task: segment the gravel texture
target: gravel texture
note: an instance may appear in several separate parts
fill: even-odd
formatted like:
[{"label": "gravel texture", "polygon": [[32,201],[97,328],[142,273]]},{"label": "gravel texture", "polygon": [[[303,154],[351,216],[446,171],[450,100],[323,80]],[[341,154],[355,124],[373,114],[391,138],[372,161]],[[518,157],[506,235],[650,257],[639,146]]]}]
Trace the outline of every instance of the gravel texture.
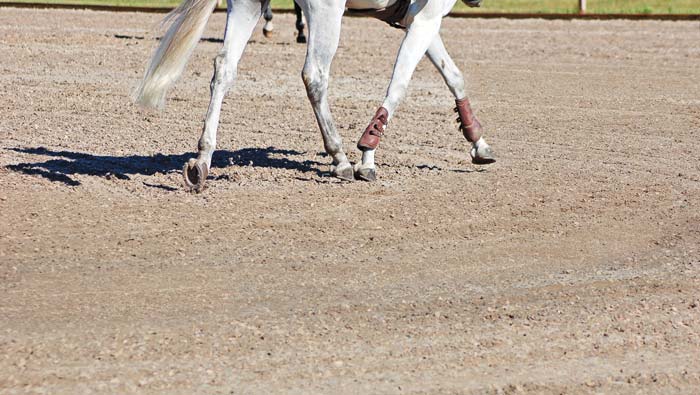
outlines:
[{"label": "gravel texture", "polygon": [[[276,15],[276,36],[266,40],[257,29],[240,64],[238,82],[226,100],[208,189],[199,196],[182,191],[180,169],[195,150],[208,100],[208,84],[223,30],[224,15],[214,17],[164,112],[142,111],[128,99],[155,41],[158,15],[76,11],[0,9],[0,15],[0,393],[158,393],[181,394],[279,393],[582,394],[693,394],[700,388],[700,26],[697,22],[576,21],[445,19],[442,29],[446,45],[467,77],[471,98],[500,162],[483,169],[470,164],[467,145],[454,123],[453,100],[433,66],[425,59],[416,71],[407,98],[390,124],[377,156],[378,182],[342,182],[328,176],[329,164],[300,76],[306,47],[294,43],[293,15]],[[360,159],[354,144],[383,98],[402,33],[373,20],[346,17],[340,48],[333,64],[330,95],[335,119],[352,161]]]}]

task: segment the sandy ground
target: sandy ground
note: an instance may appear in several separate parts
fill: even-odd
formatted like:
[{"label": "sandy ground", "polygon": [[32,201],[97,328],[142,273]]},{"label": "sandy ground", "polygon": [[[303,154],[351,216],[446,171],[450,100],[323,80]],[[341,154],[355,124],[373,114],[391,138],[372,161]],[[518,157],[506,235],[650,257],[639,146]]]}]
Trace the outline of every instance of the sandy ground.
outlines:
[{"label": "sandy ground", "polygon": [[[693,394],[700,388],[700,26],[691,22],[444,20],[443,33],[448,48],[468,79],[471,95],[500,161],[484,170],[469,164],[466,144],[454,124],[453,101],[433,66],[424,59],[378,153],[378,182],[340,182],[328,176],[328,162],[300,77],[305,47],[295,44],[291,15],[276,16],[277,36],[267,41],[257,29],[241,63],[238,83],[225,103],[209,189],[197,196],[181,189],[180,168],[195,149],[208,99],[208,84],[223,28],[224,15],[216,14],[165,112],[144,112],[130,105],[129,95],[153,46],[158,15],[0,9],[0,393],[161,393],[407,393],[454,394],[549,393]],[[383,98],[401,33],[370,19],[347,19],[332,73],[331,97],[335,118],[353,162],[360,157],[353,144]]]}]

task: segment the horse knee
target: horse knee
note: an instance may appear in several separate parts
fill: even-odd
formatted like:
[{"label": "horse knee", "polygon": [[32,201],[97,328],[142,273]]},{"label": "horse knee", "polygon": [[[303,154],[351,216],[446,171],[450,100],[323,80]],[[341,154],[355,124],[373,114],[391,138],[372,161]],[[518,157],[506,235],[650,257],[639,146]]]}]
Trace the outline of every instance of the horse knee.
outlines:
[{"label": "horse knee", "polygon": [[313,100],[319,100],[325,92],[328,81],[328,75],[314,67],[305,66],[302,72],[302,78],[306,88],[308,96]]},{"label": "horse knee", "polygon": [[226,52],[222,52],[215,57],[214,64],[215,72],[211,82],[211,87],[212,91],[218,87],[225,90],[228,90],[235,80],[237,73],[236,65],[231,63],[229,58]]}]

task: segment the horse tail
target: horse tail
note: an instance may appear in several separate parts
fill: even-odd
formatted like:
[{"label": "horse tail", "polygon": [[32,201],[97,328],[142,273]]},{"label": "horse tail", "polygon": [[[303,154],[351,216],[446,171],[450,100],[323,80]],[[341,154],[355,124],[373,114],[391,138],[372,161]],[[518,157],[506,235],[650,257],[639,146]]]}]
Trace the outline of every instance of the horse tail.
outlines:
[{"label": "horse tail", "polygon": [[162,22],[162,26],[167,29],[149,63],[143,79],[135,91],[133,97],[136,103],[146,107],[152,107],[163,108],[165,103],[165,97],[168,91],[181,75],[196,45],[200,40],[207,22],[219,0],[184,0],[181,4],[167,15]]}]

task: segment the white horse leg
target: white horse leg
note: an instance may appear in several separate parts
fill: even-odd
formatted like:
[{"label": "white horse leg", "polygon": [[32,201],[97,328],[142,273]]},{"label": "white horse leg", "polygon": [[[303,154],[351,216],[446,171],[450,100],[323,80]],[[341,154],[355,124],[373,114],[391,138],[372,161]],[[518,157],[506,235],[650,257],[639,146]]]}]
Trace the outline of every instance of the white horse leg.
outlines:
[{"label": "white horse leg", "polygon": [[464,79],[459,69],[455,64],[447,52],[447,51],[439,34],[433,40],[426,53],[427,53],[428,57],[442,75],[448,87],[457,100],[458,99],[466,98],[465,85]]},{"label": "white horse leg", "polygon": [[358,148],[363,151],[362,160],[355,168],[355,176],[360,179],[373,182],[376,178],[374,155],[380,139],[385,130],[388,123],[405,94],[412,75],[417,65],[429,47],[433,39],[438,33],[441,22],[441,15],[431,18],[415,18],[413,23],[408,28],[400,48],[394,68],[391,81],[383,104],[358,142]]},{"label": "white horse leg", "polygon": [[491,149],[482,136],[481,126],[472,112],[465,91],[465,83],[462,74],[449,55],[440,36],[438,34],[434,39],[427,51],[428,57],[441,74],[450,90],[454,96],[458,107],[456,110],[460,116],[460,128],[463,132],[466,138],[472,145],[470,152],[473,163],[480,164],[486,164],[495,162],[495,158]]},{"label": "white horse leg", "polygon": [[228,6],[226,28],[223,47],[214,60],[215,72],[210,84],[211,96],[206,118],[198,146],[199,150],[197,159],[191,159],[185,166],[183,173],[186,185],[190,189],[199,192],[203,190],[206,178],[211,165],[212,156],[216,145],[216,136],[223,99],[237,77],[237,66],[247,43],[261,15],[263,4],[258,0],[228,0]]},{"label": "white horse leg", "polygon": [[263,27],[263,32],[264,36],[268,38],[272,37],[274,28],[272,21],[273,17],[272,9],[271,8],[271,4],[268,3],[268,4],[263,15],[265,21],[266,21]]},{"label": "white horse leg", "polygon": [[302,73],[302,77],[324,141],[324,147],[326,151],[332,158],[332,174],[340,179],[353,180],[353,169],[344,152],[342,140],[335,127],[328,101],[328,89],[330,66],[338,46],[341,26],[341,19],[344,12],[345,0],[306,0],[300,2],[308,21],[309,37],[306,58]]}]

